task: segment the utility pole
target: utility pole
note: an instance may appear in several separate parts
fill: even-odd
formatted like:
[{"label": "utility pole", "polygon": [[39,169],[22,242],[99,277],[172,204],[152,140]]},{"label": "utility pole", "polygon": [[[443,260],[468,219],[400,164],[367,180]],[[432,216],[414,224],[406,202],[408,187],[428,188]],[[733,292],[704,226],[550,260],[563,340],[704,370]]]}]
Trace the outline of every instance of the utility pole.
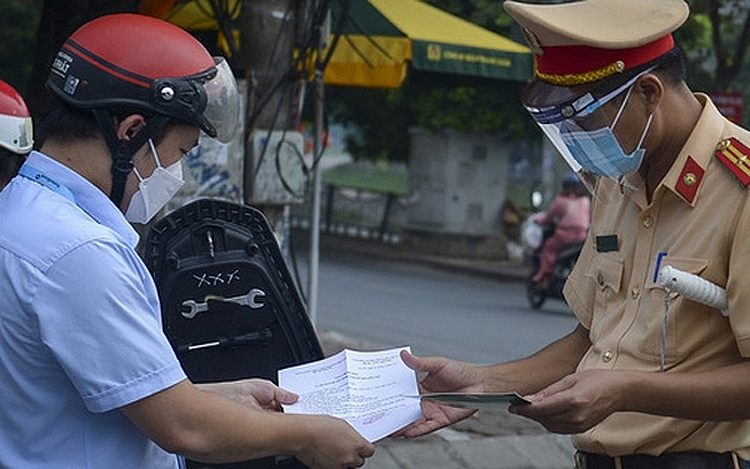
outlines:
[{"label": "utility pole", "polygon": [[274,131],[296,130],[291,128],[296,99],[296,85],[292,72],[296,27],[299,20],[301,0],[293,2],[286,0],[244,0],[240,16],[241,44],[236,64],[247,83],[245,151],[244,178],[244,202],[261,210],[268,219],[279,241],[283,254],[288,258],[289,215],[288,194],[278,180],[270,181],[276,174],[262,173],[261,169],[271,166],[272,159],[276,157],[276,148],[268,143],[263,151],[258,151],[256,139],[266,144],[271,141],[263,136]]},{"label": "utility pole", "polygon": [[[320,209],[321,203],[321,176],[319,164],[314,164],[312,196],[310,219],[310,240],[308,270],[308,313],[312,324],[316,325],[318,308],[319,268]],[[315,104],[314,115],[314,154],[316,159],[322,154],[323,148],[324,105],[325,89],[323,78],[323,70],[316,70],[314,81]],[[328,37],[328,23],[327,20],[321,32],[318,47],[318,58],[322,57],[323,52],[327,45]]]}]

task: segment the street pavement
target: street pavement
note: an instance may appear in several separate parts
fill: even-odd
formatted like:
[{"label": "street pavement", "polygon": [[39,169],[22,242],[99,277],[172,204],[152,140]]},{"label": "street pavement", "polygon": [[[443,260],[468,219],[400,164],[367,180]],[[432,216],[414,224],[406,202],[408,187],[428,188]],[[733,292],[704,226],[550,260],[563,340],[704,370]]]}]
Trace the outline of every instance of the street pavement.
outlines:
[{"label": "street pavement", "polygon": [[[376,454],[366,462],[365,468],[372,469],[553,469],[574,467],[574,450],[569,436],[552,434],[535,422],[500,410],[481,410],[468,419],[429,435],[417,439],[387,438],[376,443]],[[321,256],[330,249],[335,249],[338,255],[364,255],[418,263],[490,277],[505,281],[523,281],[528,275],[528,267],[516,262],[468,259],[409,252],[392,245],[354,239],[322,237],[321,242]],[[335,331],[317,331],[325,354],[330,355],[346,348],[361,350],[379,349],[379,345],[354,340]]]}]

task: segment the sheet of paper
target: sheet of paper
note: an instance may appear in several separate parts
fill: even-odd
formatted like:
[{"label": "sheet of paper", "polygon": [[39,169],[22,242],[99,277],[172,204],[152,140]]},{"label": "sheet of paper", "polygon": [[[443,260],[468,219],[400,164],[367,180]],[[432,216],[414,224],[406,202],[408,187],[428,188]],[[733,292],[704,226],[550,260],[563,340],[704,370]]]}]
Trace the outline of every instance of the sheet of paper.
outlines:
[{"label": "sheet of paper", "polygon": [[279,386],[296,393],[301,397],[296,403],[284,406],[285,412],[303,414],[323,414],[335,416],[346,420],[362,435],[371,442],[379,440],[404,427],[422,416],[419,400],[405,396],[418,394],[416,374],[404,364],[399,355],[400,351],[410,347],[403,347],[383,351],[363,352],[346,349],[337,354],[319,361],[279,370],[278,374]]},{"label": "sheet of paper", "polygon": [[442,393],[424,394],[420,396],[410,396],[434,401],[443,404],[469,409],[501,409],[506,408],[510,404],[528,404],[529,402],[516,392],[509,393]]}]

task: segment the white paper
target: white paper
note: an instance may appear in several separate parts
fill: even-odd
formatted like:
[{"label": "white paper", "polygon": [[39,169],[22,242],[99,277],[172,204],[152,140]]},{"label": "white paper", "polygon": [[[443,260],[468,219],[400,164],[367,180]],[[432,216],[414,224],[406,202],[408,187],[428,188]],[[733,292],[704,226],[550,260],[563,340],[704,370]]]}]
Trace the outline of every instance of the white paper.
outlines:
[{"label": "white paper", "polygon": [[319,361],[283,369],[278,372],[279,386],[301,396],[296,403],[284,406],[285,412],[300,414],[322,414],[335,416],[345,420],[370,442],[378,441],[423,416],[419,401],[406,396],[418,394],[416,374],[404,364],[399,355],[401,350],[410,350],[409,346],[382,351],[363,352],[346,349],[337,354]]}]

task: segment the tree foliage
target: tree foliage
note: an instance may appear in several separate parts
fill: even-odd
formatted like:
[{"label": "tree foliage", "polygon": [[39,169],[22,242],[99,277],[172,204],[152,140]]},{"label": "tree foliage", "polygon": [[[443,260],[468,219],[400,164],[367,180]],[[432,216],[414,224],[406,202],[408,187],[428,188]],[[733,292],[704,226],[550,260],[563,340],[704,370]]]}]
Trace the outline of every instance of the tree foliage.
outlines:
[{"label": "tree foliage", "polygon": [[[400,91],[331,91],[329,99],[337,110],[334,114],[336,118],[347,119],[363,129],[365,145],[360,144],[350,148],[355,157],[368,158],[384,153],[405,159],[408,151],[408,139],[407,126],[416,125],[435,130],[449,128],[466,132],[499,132],[509,139],[524,137],[534,139],[541,137],[520,105],[520,84],[509,83],[490,87],[466,87],[420,86],[408,81]],[[734,91],[750,94],[750,68],[747,64],[747,49],[750,44],[750,3],[746,0],[687,0],[691,7],[691,17],[674,35],[688,57],[688,82],[693,89],[701,91]],[[494,0],[423,0],[446,11],[519,42],[523,42],[522,36],[510,17],[502,9],[502,3]],[[367,122],[384,113],[387,120],[380,123]],[[357,113],[349,113],[344,110],[356,100]],[[561,0],[540,0],[535,3],[561,3]],[[340,92],[347,97],[340,100]],[[377,128],[377,134],[370,133]]]},{"label": "tree foliage", "polygon": [[[400,90],[367,90],[359,88],[329,87],[327,98],[333,118],[338,121],[352,123],[362,130],[364,143],[351,142],[348,148],[355,158],[374,159],[387,155],[391,159],[404,161],[408,158],[409,127],[418,126],[434,131],[448,128],[468,133],[493,133],[500,132],[507,138],[540,138],[533,124],[520,105],[521,83],[509,82],[483,83],[459,86],[448,77],[437,81],[414,79],[408,75],[405,83]],[[426,0],[430,4],[493,31],[519,41],[524,41],[509,16],[503,12],[501,3],[493,0]],[[384,114],[386,121],[372,122],[377,116]]]},{"label": "tree foliage", "polygon": [[417,124],[427,129],[434,131],[448,128],[467,133],[502,133],[504,138],[515,139],[528,136],[533,123],[528,117],[520,104],[520,97],[523,83],[503,82],[494,86],[476,87],[462,86],[450,88],[435,88],[419,87],[411,96],[409,105],[414,114]]},{"label": "tree foliage", "polygon": [[326,91],[327,106],[329,110],[329,120],[355,125],[358,132],[349,136],[345,142],[348,151],[357,158],[373,161],[404,161],[408,152],[409,144],[408,127],[414,124],[414,116],[408,106],[408,102],[403,96],[404,89],[389,90],[346,87],[328,87]]},{"label": "tree foliage", "polygon": [[747,81],[737,79],[747,68],[747,50],[750,43],[750,3],[745,0],[688,0],[692,13],[686,25],[676,33],[679,42],[685,50],[690,60],[690,76],[691,84],[707,91],[738,91],[747,94],[750,90],[750,85]]},{"label": "tree foliage", "polygon": [[[370,159],[405,159],[408,153],[408,127],[418,125],[431,129],[452,128],[467,132],[503,132],[510,138],[527,135],[537,138],[538,134],[519,105],[520,85],[511,83],[488,87],[427,86],[409,81],[400,90],[367,90],[359,88],[329,87],[326,94],[332,119],[358,125],[365,137],[351,142],[353,154]],[[139,0],[4,0],[0,8],[0,76],[21,91],[35,115],[43,108],[46,94],[43,89],[51,61],[63,40],[85,21],[102,14],[136,10]],[[750,44],[750,3],[746,0],[688,0],[692,11],[689,21],[674,34],[689,58],[689,83],[693,89],[704,91],[730,91],[750,93],[750,68],[747,64],[747,49]],[[522,43],[522,36],[498,0],[424,0],[439,8]],[[127,47],[127,38],[122,38],[122,47]],[[553,0],[538,0],[547,3],[560,3]]]},{"label": "tree foliage", "polygon": [[[470,86],[446,87],[423,87],[412,94],[410,106],[414,111],[418,125],[433,130],[450,128],[467,133],[501,133],[506,139],[514,139],[537,136],[533,123],[520,104],[520,100],[523,83],[507,81]],[[490,0],[427,0],[433,5],[466,20],[502,35],[523,43],[522,36],[511,19],[502,8],[502,2]]]},{"label": "tree foliage", "polygon": [[5,0],[0,8],[0,59],[0,77],[23,93],[27,86],[33,63],[33,58],[39,21],[44,0]]}]

